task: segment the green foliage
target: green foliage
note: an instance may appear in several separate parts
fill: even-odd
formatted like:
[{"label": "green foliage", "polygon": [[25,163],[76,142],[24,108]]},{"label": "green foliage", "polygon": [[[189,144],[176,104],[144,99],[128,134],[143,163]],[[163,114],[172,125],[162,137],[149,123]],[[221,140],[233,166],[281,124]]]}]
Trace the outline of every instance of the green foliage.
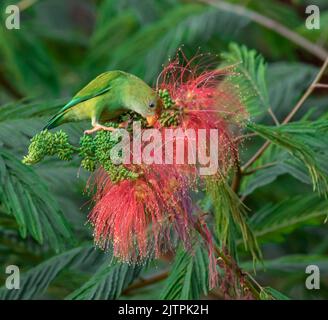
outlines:
[{"label": "green foliage", "polygon": [[22,162],[25,164],[35,164],[43,160],[46,155],[52,156],[57,155],[59,159],[68,161],[72,159],[72,155],[74,151],[73,147],[69,143],[67,134],[60,130],[54,134],[45,130],[38,134],[31,139],[31,144],[29,147],[29,152],[27,156],[25,156]]},{"label": "green foliage", "polygon": [[68,223],[62,214],[56,201],[49,192],[44,182],[29,168],[17,161],[14,156],[5,150],[0,150],[0,178],[1,182],[0,187],[0,201],[6,214],[14,216],[17,222],[21,236],[25,238],[29,234],[41,244],[45,243],[58,252],[64,246],[65,242],[72,242],[72,234]]},{"label": "green foliage", "polygon": [[223,37],[231,34],[235,34],[248,23],[248,19],[237,17],[233,14],[218,10],[199,4],[185,4],[175,6],[170,10],[164,10],[161,18],[153,23],[145,26],[132,35],[109,56],[109,63],[108,67],[112,69],[124,66],[134,73],[139,75],[148,80],[152,80],[160,70],[161,66],[168,56],[173,55],[178,47],[183,44],[197,47],[200,43],[205,43],[215,36]]},{"label": "green foliage", "polygon": [[210,196],[213,204],[214,209],[215,225],[218,237],[223,247],[228,247],[231,252],[235,252],[235,245],[236,233],[235,229],[241,232],[246,250],[250,250],[252,256],[255,261],[261,259],[261,253],[257,243],[257,241],[246,219],[246,208],[224,179],[216,180],[209,177],[206,181],[206,189]]},{"label": "green foliage", "polygon": [[142,267],[137,265],[130,265],[121,263],[117,263],[110,265],[106,262],[99,269],[88,281],[84,283],[82,287],[71,293],[67,298],[71,300],[92,300],[117,299],[122,293],[124,289],[136,279],[140,273]]},{"label": "green foliage", "polygon": [[270,101],[270,105],[276,116],[282,119],[289,112],[291,107],[295,104],[300,97],[303,91],[308,87],[318,71],[319,70],[311,65],[297,62],[290,63],[284,62],[276,62],[268,65],[267,77],[267,81],[271,81],[268,87]]},{"label": "green foliage", "polygon": [[260,300],[269,300],[273,299],[278,300],[290,300],[289,297],[288,297],[275,289],[270,287],[266,287],[262,289],[260,298],[262,299]]},{"label": "green foliage", "polygon": [[[110,133],[100,132],[94,136],[82,135],[87,124],[66,124],[56,132],[41,131],[50,116],[54,114],[84,85],[99,73],[112,69],[118,69],[134,73],[154,85],[163,65],[181,46],[188,59],[199,53],[224,54],[213,63],[230,67],[231,74],[223,80],[234,84],[251,120],[240,132],[232,129],[238,136],[255,132],[239,146],[239,162],[241,169],[265,141],[271,145],[245,172],[231,172],[220,184],[208,178],[206,189],[192,195],[206,213],[215,245],[235,257],[242,270],[255,274],[257,282],[266,284],[259,291],[259,299],[327,299],[328,285],[322,280],[316,293],[304,289],[304,271],[307,264],[319,265],[322,279],[326,278],[328,267],[327,253],[328,247],[327,225],[327,201],[323,196],[327,194],[328,154],[327,112],[328,100],[326,88],[315,89],[290,123],[273,126],[273,116],[267,112],[270,108],[281,124],[313,80],[321,65],[311,48],[306,51],[279,33],[279,29],[270,29],[262,27],[242,10],[247,9],[277,21],[296,34],[327,50],[327,7],[320,1],[321,21],[320,30],[308,30],[304,24],[305,1],[282,2],[277,0],[259,1],[218,1],[219,8],[203,4],[177,0],[150,1],[146,0],[56,1],[22,1],[21,30],[6,30],[4,20],[6,16],[4,8],[13,1],[3,0],[0,4],[0,283],[0,299],[114,299],[143,297],[149,299],[190,299],[207,298],[209,293],[208,251],[200,245],[189,251],[181,249],[146,265],[128,265],[113,261],[112,254],[93,249],[91,227],[85,225],[90,206],[84,191],[89,174],[101,164],[113,176],[119,179],[136,174],[107,162],[108,153],[114,144]],[[7,290],[4,286],[7,275],[2,272],[8,264],[17,264],[21,270],[21,290]],[[179,114],[165,92],[160,92],[166,103],[161,121],[166,126],[176,125]],[[21,163],[31,139],[32,143],[25,161],[37,165],[27,166]],[[263,253],[263,264],[254,265],[252,257],[260,257],[260,248]],[[158,282],[142,281],[164,271]],[[241,10],[223,8],[226,3],[239,5]],[[128,289],[135,281],[142,285],[132,290]],[[327,83],[325,74],[319,82]],[[236,183],[236,174],[240,182],[240,189]],[[130,114],[131,120],[141,120]],[[226,276],[220,268],[220,276]]]},{"label": "green foliage", "polygon": [[311,177],[314,190],[318,190],[319,193],[327,194],[328,183],[327,176],[315,155],[315,153],[307,144],[307,143],[298,138],[295,133],[309,134],[314,133],[318,134],[322,133],[323,135],[327,133],[327,128],[328,122],[324,120],[315,122],[309,123],[300,123],[296,125],[291,124],[286,126],[272,127],[251,123],[247,124],[248,128],[257,133],[274,144],[285,149],[293,156],[304,164],[307,168]]},{"label": "green foliage", "polygon": [[10,120],[17,119],[29,119],[29,118],[42,116],[51,115],[60,109],[64,102],[61,98],[53,101],[30,101],[12,102],[1,106],[0,121]]},{"label": "green foliage", "polygon": [[201,295],[205,294],[206,295],[208,291],[208,265],[209,263],[207,250],[200,246],[196,246],[193,253],[184,251],[181,247],[177,254],[171,272],[160,298],[163,299],[174,300],[195,299],[199,299]]},{"label": "green foliage", "polygon": [[228,77],[228,80],[235,84],[238,89],[241,101],[247,108],[247,110],[252,117],[262,114],[269,108],[270,104],[266,84],[266,66],[262,57],[254,50],[250,50],[243,46],[239,46],[236,44],[230,44],[228,52],[222,54],[223,62],[226,65],[233,65],[232,75]]},{"label": "green foliage", "polygon": [[49,285],[58,275],[64,269],[72,264],[76,258],[80,255],[84,255],[85,257],[91,253],[92,253],[92,248],[88,247],[79,247],[60,254],[49,259],[43,262],[42,263],[26,272],[22,278],[20,283],[21,289],[19,290],[9,290],[4,287],[0,288],[0,300],[16,300],[21,299],[25,300],[38,298],[46,291]]},{"label": "green foliage", "polygon": [[[22,32],[8,32],[4,23],[0,23],[0,57],[2,61],[6,61],[6,64],[1,67],[5,73],[12,76],[12,81],[19,85],[17,88],[28,95],[30,90],[34,90],[33,94],[35,95],[40,92],[40,87],[44,81],[49,84],[48,87],[49,92],[54,93],[58,93],[58,80],[56,70],[53,62],[48,53],[44,45],[37,40],[35,35],[33,34]],[[5,6],[2,6],[0,16],[3,16]],[[30,52],[29,55],[21,54],[23,52]],[[29,56],[30,55],[34,57],[33,59],[29,59]]]},{"label": "green foliage", "polygon": [[61,130],[54,133],[45,130],[42,131],[31,139],[28,155],[23,158],[23,163],[28,165],[35,164],[43,160],[47,156],[52,156],[57,155],[60,160],[72,160],[73,153],[77,153],[82,157],[81,164],[82,167],[89,171],[94,171],[97,167],[99,163],[108,173],[113,182],[118,182],[127,179],[136,179],[139,174],[125,168],[123,165],[115,165],[112,161],[110,154],[111,150],[118,142],[113,133],[102,131],[98,132],[94,138],[90,136],[84,135],[80,140],[80,147],[75,147],[68,142],[68,135]]},{"label": "green foliage", "polygon": [[289,233],[302,225],[320,224],[324,221],[328,214],[327,207],[328,201],[325,199],[321,199],[313,193],[308,195],[301,195],[275,203],[268,204],[262,208],[251,217],[250,222],[256,236],[257,237],[262,240],[263,237],[268,237],[272,239],[281,239],[281,235]]},{"label": "green foliage", "polygon": [[[327,256],[323,255],[315,254],[309,255],[296,254],[292,255],[288,255],[274,259],[264,261],[264,265],[256,269],[258,273],[264,270],[270,270],[276,273],[280,273],[282,272],[286,274],[297,273],[297,277],[304,278],[304,271],[307,266],[311,264],[317,265],[322,272],[325,273],[328,267],[328,261]],[[250,264],[243,264],[243,268],[250,270],[254,267]]]}]

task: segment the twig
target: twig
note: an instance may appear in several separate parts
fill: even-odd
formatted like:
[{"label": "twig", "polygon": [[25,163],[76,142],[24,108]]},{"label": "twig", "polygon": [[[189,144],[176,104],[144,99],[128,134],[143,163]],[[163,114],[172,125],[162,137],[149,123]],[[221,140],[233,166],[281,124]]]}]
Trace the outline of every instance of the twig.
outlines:
[{"label": "twig", "polygon": [[289,122],[297,112],[303,104],[305,101],[311,94],[315,88],[317,83],[318,83],[325,71],[328,65],[328,55],[324,62],[316,77],[315,78],[312,83],[302,97],[295,106],[292,110],[287,116],[282,123],[285,124]]},{"label": "twig", "polygon": [[[328,65],[328,57],[327,57],[317,75],[302,97],[300,99],[298,102],[286,117],[283,121],[282,124],[286,124],[291,120],[301,107],[306,100],[312,93],[317,86],[317,84],[324,73]],[[257,160],[259,159],[269,146],[271,143],[270,141],[266,141],[260,148],[244,166],[242,166],[241,170],[242,174],[248,168]]]},{"label": "twig", "polygon": [[317,88],[328,88],[328,84],[323,84],[319,83],[314,86]]},{"label": "twig", "polygon": [[122,293],[124,295],[126,295],[130,293],[131,291],[145,287],[161,281],[167,278],[170,272],[166,271],[162,273],[161,273],[149,278],[145,279],[141,279],[127,287]]},{"label": "twig", "polygon": [[[214,249],[217,256],[222,259],[226,266],[230,268],[236,275],[239,279],[241,283],[245,283],[247,290],[250,290],[255,298],[259,298],[260,292],[262,288],[255,280],[251,275],[242,271],[232,257],[228,257],[215,245]],[[154,284],[161,281],[165,279],[169,276],[169,271],[164,271],[166,272],[161,273],[149,278],[145,279],[141,279],[127,287],[122,293],[124,295],[128,295],[132,291]],[[195,227],[197,231],[205,241],[208,241],[207,236],[203,230],[201,221],[198,219],[196,223],[195,222]]]},{"label": "twig", "polygon": [[235,193],[238,193],[240,185],[241,179],[241,170],[239,160],[236,161],[238,161],[236,167],[236,169],[232,183],[231,188]]},{"label": "twig", "polygon": [[232,140],[234,141],[232,142],[239,142],[237,141],[242,140],[253,137],[258,135],[257,133],[253,132],[254,133],[250,133],[238,136]]},{"label": "twig", "polygon": [[246,17],[262,26],[275,32],[279,34],[315,56],[320,59],[324,61],[328,56],[328,52],[323,48],[310,41],[276,21],[268,17],[261,15],[260,13],[256,12],[237,4],[228,3],[223,1],[217,0],[199,0],[199,1],[213,6],[225,11],[231,12],[236,14],[242,16]]},{"label": "twig", "polygon": [[223,300],[225,298],[224,295],[225,294],[221,294],[223,293],[217,289],[213,289],[215,290],[210,291],[207,296],[207,297],[217,300]]},{"label": "twig", "polygon": [[276,160],[275,162],[272,162],[262,165],[250,170],[248,170],[242,173],[242,175],[250,175],[257,171],[270,167],[276,164],[277,164]]},{"label": "twig", "polygon": [[280,124],[272,109],[270,108],[272,107],[268,108],[268,112],[271,117],[276,125],[279,126]]},{"label": "twig", "polygon": [[[244,283],[246,288],[253,294],[254,298],[259,299],[262,288],[249,274],[243,272],[239,267],[232,257],[228,257],[216,246],[214,246],[214,249],[217,256],[222,259],[226,266],[232,270],[238,278],[240,283]],[[202,223],[199,218],[195,224],[195,228],[197,231],[206,242],[208,241],[208,238],[202,227]]]},{"label": "twig", "polygon": [[16,5],[19,7],[20,11],[23,11],[27,9],[36,3],[39,0],[22,0]]},{"label": "twig", "polygon": [[269,146],[270,145],[270,141],[266,141],[254,155],[248,161],[245,165],[241,167],[241,171],[243,174],[246,170],[248,168],[257,160],[258,160]]}]

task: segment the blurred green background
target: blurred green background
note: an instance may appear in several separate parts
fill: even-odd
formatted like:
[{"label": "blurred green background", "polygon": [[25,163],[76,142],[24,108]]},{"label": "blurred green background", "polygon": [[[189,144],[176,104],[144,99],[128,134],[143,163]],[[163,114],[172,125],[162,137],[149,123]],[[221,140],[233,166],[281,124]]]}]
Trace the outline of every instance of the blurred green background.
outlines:
[{"label": "blurred green background", "polygon": [[[133,73],[153,85],[163,65],[181,45],[187,56],[193,56],[198,50],[219,55],[227,50],[231,41],[255,50],[267,61],[266,78],[271,108],[279,120],[285,117],[312,81],[323,61],[310,51],[299,46],[283,36],[256,23],[249,17],[234,10],[223,10],[199,1],[157,0],[25,0],[21,1],[1,0],[0,7],[0,156],[0,286],[6,281],[5,265],[18,264],[24,273],[50,261],[39,283],[26,288],[24,293],[0,293],[0,297],[5,299],[26,298],[63,298],[84,285],[95,271],[102,266],[107,256],[91,248],[91,228],[85,225],[89,199],[83,192],[88,175],[78,167],[78,162],[63,163],[50,158],[35,167],[26,169],[20,162],[27,149],[31,137],[41,130],[49,116],[69,100],[72,95],[97,75],[107,70],[118,69]],[[312,194],[312,187],[303,175],[303,183],[286,169],[277,168],[242,190],[246,197],[246,205],[256,212],[271,204],[278,204],[291,198],[299,208],[294,210],[293,219],[284,221],[284,216],[259,238],[266,263],[265,271],[259,267],[257,278],[260,283],[277,289],[292,298],[304,298],[321,299],[328,298],[328,240],[327,225],[323,224],[328,204],[320,202],[321,207],[311,211],[319,202],[316,198],[304,203],[302,194]],[[276,0],[236,0],[228,2],[274,20],[318,46],[328,49],[328,1]],[[328,110],[328,89],[318,89],[311,96],[295,119],[299,119],[310,111],[312,119],[323,116]],[[321,290],[305,290],[305,267],[310,264],[319,264],[321,272]],[[21,9],[20,30],[5,29],[5,7],[10,4],[18,4]],[[320,9],[321,30],[305,29],[305,6],[316,3]],[[164,283],[159,282],[151,286],[122,296],[122,298],[157,298]],[[74,295],[79,298],[111,298],[120,296],[122,290],[133,278],[129,279],[111,295],[91,293],[85,288]],[[248,159],[261,144],[262,140],[254,139],[246,143],[241,151],[242,161]],[[63,125],[73,141],[81,137],[85,124]],[[167,264],[159,262],[140,272],[146,276],[167,269]],[[45,227],[43,235],[28,225],[36,216]],[[72,235],[66,237],[65,223],[51,218],[59,213],[68,220]],[[26,219],[13,212],[20,206],[32,213]],[[241,265],[252,270],[247,254],[241,254]],[[297,211],[305,209],[311,213],[298,218]],[[263,123],[270,123],[270,118],[264,116],[257,119]],[[55,252],[60,253],[62,258],[53,261]],[[17,204],[23,197],[29,203]],[[207,294],[208,298],[217,298],[216,294]],[[321,82],[328,82],[328,76],[324,76]],[[56,225],[63,232],[57,234]],[[127,270],[119,271],[129,275]]]}]

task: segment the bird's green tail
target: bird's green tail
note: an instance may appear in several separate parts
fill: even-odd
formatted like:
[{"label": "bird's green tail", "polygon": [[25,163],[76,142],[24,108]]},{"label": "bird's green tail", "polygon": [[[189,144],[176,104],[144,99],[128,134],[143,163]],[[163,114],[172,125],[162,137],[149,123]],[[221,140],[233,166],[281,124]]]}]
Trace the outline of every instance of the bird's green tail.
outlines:
[{"label": "bird's green tail", "polygon": [[65,113],[66,112],[62,112],[62,113],[57,114],[49,120],[47,124],[43,129],[44,130],[48,130],[56,127],[63,123],[63,117]]}]

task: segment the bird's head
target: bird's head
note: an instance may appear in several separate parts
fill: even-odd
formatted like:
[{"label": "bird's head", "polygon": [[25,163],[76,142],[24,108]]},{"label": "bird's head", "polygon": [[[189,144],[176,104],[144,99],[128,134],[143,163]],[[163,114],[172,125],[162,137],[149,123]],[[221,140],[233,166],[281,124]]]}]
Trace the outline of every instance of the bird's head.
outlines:
[{"label": "bird's head", "polygon": [[147,85],[140,87],[134,87],[134,94],[133,92],[134,100],[133,98],[131,109],[139,114],[146,119],[149,126],[153,126],[156,122],[160,115],[162,110],[162,101],[154,90]]},{"label": "bird's head", "polygon": [[156,122],[160,115],[162,110],[162,102],[155,92],[154,93],[147,102],[147,107],[144,115],[143,115],[146,119],[149,126],[153,126]]}]

